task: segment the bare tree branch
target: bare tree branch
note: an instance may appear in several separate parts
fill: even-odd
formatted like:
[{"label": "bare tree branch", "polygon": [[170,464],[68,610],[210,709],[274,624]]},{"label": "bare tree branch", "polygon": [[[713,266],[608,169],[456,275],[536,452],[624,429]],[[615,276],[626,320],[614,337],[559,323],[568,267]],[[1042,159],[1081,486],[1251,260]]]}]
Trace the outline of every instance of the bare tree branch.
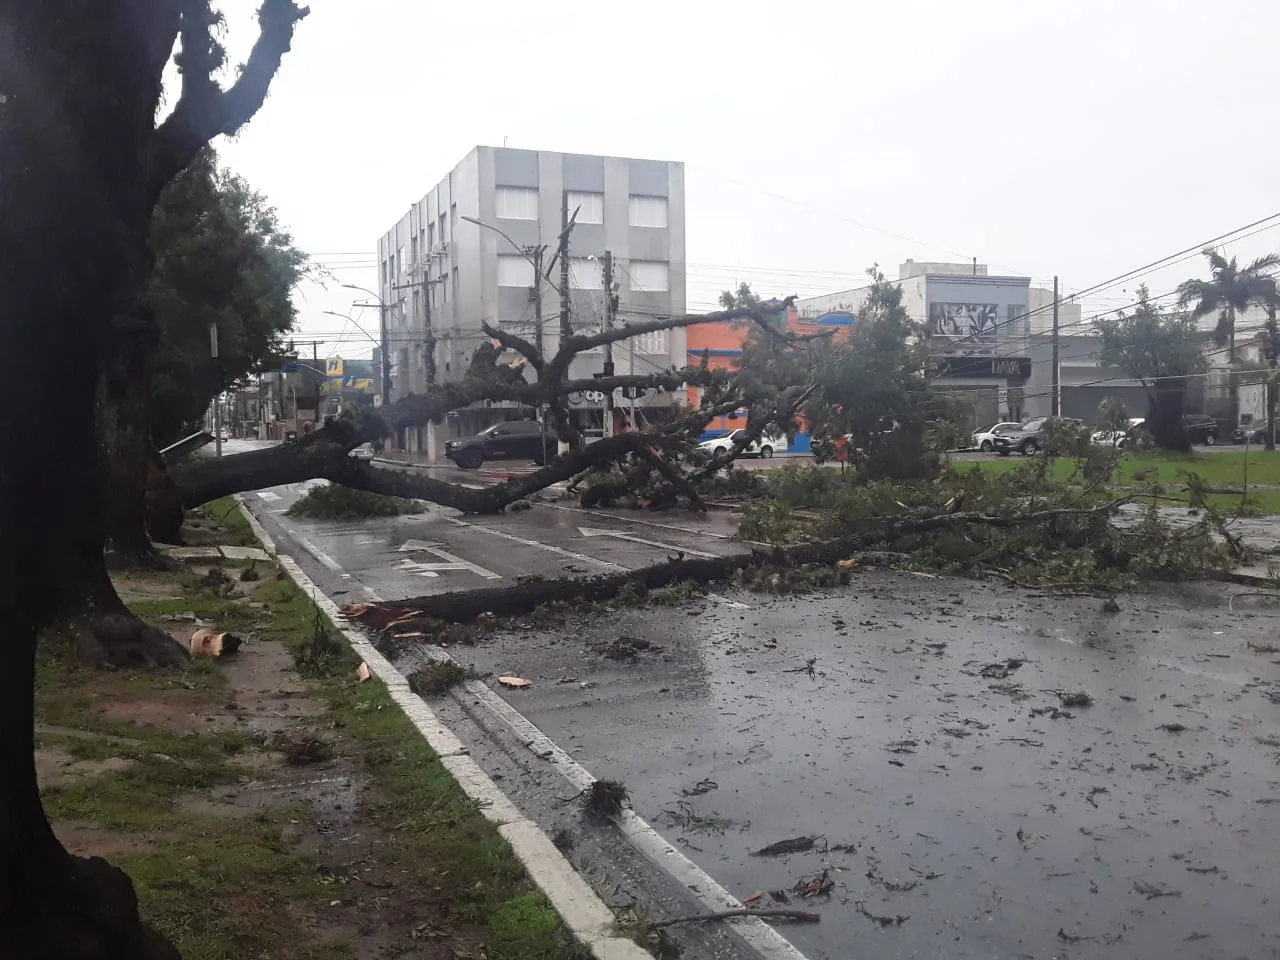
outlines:
[{"label": "bare tree branch", "polygon": [[293,0],[264,0],[258,12],[260,34],[235,83],[225,91],[220,89],[212,75],[221,64],[221,48],[211,33],[219,21],[206,0],[184,0],[180,33],[183,49],[179,57],[183,75],[182,94],[173,112],[153,134],[149,158],[148,187],[153,201],[168,182],[191,163],[198,152],[219,135],[233,135],[261,108],[284,55],[290,50],[295,25],[309,14],[309,7],[301,7]]},{"label": "bare tree branch", "polygon": [[543,357],[536,347],[523,338],[504,330],[494,327],[484,320],[482,327],[485,333],[492,338],[498,340],[504,347],[514,350],[524,356],[532,368],[541,372],[544,365]]}]

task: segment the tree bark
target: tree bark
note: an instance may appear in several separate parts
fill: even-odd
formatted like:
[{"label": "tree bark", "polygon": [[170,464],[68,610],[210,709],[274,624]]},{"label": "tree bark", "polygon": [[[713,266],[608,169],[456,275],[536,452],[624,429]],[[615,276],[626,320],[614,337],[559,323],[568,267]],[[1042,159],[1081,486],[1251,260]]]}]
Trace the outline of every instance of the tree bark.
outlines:
[{"label": "tree bark", "polygon": [[163,566],[148,533],[148,489],[153,477],[155,452],[149,438],[149,392],[150,360],[155,340],[154,320],[149,310],[140,305],[125,316],[115,320],[107,338],[98,379],[97,418],[100,447],[100,471],[105,508],[107,544],[115,562],[132,566]]},{"label": "tree bark", "polygon": [[1177,452],[1190,452],[1191,446],[1183,418],[1186,386],[1185,379],[1155,381],[1148,391],[1149,404],[1145,426],[1150,433],[1156,445],[1162,449]]}]

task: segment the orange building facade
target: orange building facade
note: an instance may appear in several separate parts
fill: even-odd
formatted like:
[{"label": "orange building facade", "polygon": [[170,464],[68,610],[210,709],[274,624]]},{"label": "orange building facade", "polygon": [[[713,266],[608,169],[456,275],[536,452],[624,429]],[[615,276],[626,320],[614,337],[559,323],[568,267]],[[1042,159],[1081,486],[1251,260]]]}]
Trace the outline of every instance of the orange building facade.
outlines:
[{"label": "orange building facade", "polygon": [[[721,322],[694,325],[687,329],[688,365],[695,366],[701,364],[705,358],[710,369],[736,370],[748,329],[747,322]],[[787,307],[784,323],[787,330],[800,335],[811,334],[833,328],[837,337],[849,337],[856,322],[856,316],[848,311],[834,311],[815,318],[800,318],[792,307]],[[731,414],[715,418],[709,423],[702,436],[703,440],[718,438],[734,430],[747,427],[747,410],[743,408]],[[811,450],[811,436],[801,417],[800,430],[789,445],[789,452],[806,455]],[[687,389],[690,407],[696,409],[701,405],[702,388],[691,387]],[[780,301],[764,304],[766,309],[774,305],[780,313],[783,307]]]}]

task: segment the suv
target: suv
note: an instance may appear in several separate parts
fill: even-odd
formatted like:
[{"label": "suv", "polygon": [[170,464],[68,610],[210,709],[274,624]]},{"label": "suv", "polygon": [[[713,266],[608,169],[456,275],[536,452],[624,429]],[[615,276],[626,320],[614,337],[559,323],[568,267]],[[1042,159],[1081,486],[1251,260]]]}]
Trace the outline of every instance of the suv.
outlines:
[{"label": "suv", "polygon": [[[1025,421],[1012,431],[993,435],[992,439],[996,453],[1006,457],[1015,451],[1025,456],[1033,456],[1046,446],[1046,427],[1055,419],[1051,417],[1040,417]],[[1071,418],[1059,418],[1059,422],[1078,427],[1082,426],[1082,421]]]},{"label": "suv", "polygon": [[1203,414],[1188,414],[1183,416],[1183,424],[1189,440],[1193,444],[1214,445],[1218,441],[1219,427],[1216,418]]},{"label": "suv", "polygon": [[485,460],[506,459],[523,459],[542,464],[553,458],[558,445],[554,432],[546,430],[535,420],[515,420],[496,424],[477,434],[449,441],[445,445],[445,456],[464,469],[478,468]]}]

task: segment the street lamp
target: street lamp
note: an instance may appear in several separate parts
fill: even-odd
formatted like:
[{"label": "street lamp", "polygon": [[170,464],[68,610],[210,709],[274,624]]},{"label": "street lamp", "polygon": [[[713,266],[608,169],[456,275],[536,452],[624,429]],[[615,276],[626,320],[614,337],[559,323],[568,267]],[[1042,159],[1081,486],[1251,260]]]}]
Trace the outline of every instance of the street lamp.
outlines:
[{"label": "street lamp", "polygon": [[533,268],[534,274],[535,334],[535,347],[540,355],[543,349],[542,278],[542,259],[545,248],[541,246],[520,246],[506,232],[494,225],[469,216],[463,215],[460,219],[491,231],[500,236],[529,262]]},{"label": "street lamp", "polygon": [[354,318],[349,315],[330,310],[324,310],[324,314],[344,319],[349,322],[362,334],[376,344],[380,345],[378,339],[369,334]]},{"label": "street lamp", "polygon": [[380,341],[374,341],[379,343],[381,354],[381,402],[384,407],[389,405],[390,367],[387,338],[387,305],[378,294],[367,288],[354,284],[344,283],[343,287],[367,294],[377,301],[379,308],[379,319]]}]

